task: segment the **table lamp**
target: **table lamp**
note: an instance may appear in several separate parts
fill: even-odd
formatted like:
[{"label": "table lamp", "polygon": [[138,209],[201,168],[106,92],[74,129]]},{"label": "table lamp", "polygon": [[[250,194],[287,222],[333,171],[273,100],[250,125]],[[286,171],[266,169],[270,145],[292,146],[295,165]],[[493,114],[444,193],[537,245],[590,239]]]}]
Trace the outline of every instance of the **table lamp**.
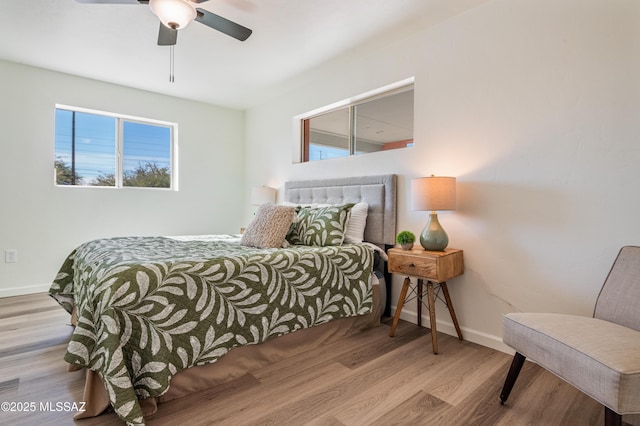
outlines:
[{"label": "table lamp", "polygon": [[437,177],[432,175],[431,177],[426,177],[413,179],[411,183],[411,194],[413,210],[418,210],[431,211],[429,219],[420,236],[420,243],[425,250],[436,251],[442,251],[448,246],[448,237],[438,220],[436,211],[441,210],[455,210],[456,206],[456,178],[452,177]]},{"label": "table lamp", "polygon": [[275,203],[276,199],[276,189],[271,187],[263,186],[256,186],[252,188],[250,201],[252,205],[257,206],[267,203]]}]

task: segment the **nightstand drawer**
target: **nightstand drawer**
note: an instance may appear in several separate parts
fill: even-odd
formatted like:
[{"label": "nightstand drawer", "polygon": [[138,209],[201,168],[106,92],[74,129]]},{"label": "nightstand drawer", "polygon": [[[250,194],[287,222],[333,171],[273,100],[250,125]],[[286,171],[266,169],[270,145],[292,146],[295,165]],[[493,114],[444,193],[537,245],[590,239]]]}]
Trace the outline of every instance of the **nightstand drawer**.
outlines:
[{"label": "nightstand drawer", "polygon": [[437,280],[437,263],[436,258],[426,258],[423,256],[417,255],[413,255],[408,251],[401,256],[396,256],[390,255],[389,258],[388,268],[391,273],[396,273],[422,277],[428,279]]},{"label": "nightstand drawer", "polygon": [[397,248],[393,248],[388,251],[389,258],[388,267],[391,273],[403,274],[433,281],[439,283],[463,274],[464,270],[463,255],[463,251],[456,249],[447,249],[442,252],[425,251],[421,249],[407,250]]}]

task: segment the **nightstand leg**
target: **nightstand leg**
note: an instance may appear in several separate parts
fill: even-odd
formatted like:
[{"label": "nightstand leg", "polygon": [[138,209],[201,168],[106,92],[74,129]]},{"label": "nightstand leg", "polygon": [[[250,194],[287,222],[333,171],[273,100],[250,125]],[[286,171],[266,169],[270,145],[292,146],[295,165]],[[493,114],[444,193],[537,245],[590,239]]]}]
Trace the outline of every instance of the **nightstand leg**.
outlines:
[{"label": "nightstand leg", "polygon": [[458,336],[459,340],[463,340],[463,338],[459,324],[456,316],[450,296],[448,290],[446,282],[442,282],[440,285],[443,291],[444,297],[453,322]]},{"label": "nightstand leg", "polygon": [[422,314],[423,296],[423,280],[421,279],[417,279],[417,325],[421,327]]},{"label": "nightstand leg", "polygon": [[427,281],[428,307],[429,309],[430,323],[432,342],[433,353],[436,354],[438,353],[437,340],[436,319],[435,306],[435,302],[434,287],[432,281]]},{"label": "nightstand leg", "polygon": [[399,297],[398,302],[395,313],[390,332],[390,337],[394,336],[395,332],[399,319],[406,297],[410,284],[410,278],[406,277],[404,281],[400,296]]}]

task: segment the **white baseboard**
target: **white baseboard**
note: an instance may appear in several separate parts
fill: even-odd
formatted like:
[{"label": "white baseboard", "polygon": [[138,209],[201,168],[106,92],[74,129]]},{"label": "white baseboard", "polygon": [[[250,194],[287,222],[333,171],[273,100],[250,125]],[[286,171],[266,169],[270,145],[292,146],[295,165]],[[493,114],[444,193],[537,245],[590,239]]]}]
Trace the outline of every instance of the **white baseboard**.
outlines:
[{"label": "white baseboard", "polygon": [[[503,343],[500,336],[491,335],[471,328],[460,326],[464,340],[471,342],[512,355],[514,354],[514,350]],[[455,328],[452,322],[448,321],[444,321],[436,319],[437,331],[456,337],[457,335]],[[417,313],[409,310],[403,309],[400,318],[409,322],[417,324]],[[430,327],[430,317],[422,315],[422,327]],[[392,306],[391,312],[395,312],[395,307]]]},{"label": "white baseboard", "polygon": [[19,287],[15,287],[3,289],[0,288],[0,298],[10,297],[36,293],[47,292],[52,284],[38,284],[40,285],[23,286]]}]

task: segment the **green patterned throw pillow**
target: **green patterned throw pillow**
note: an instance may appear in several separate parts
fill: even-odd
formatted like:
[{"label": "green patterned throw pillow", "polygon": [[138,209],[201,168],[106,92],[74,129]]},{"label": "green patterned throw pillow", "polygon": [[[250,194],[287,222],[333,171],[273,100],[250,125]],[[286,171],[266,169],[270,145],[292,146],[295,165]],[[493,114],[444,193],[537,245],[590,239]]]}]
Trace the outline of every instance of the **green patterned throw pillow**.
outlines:
[{"label": "green patterned throw pillow", "polygon": [[292,244],[314,246],[337,246],[342,245],[345,237],[345,233],[350,211],[354,204],[341,205],[322,207],[300,207],[298,214],[298,221],[293,223],[287,236],[287,240]]}]

